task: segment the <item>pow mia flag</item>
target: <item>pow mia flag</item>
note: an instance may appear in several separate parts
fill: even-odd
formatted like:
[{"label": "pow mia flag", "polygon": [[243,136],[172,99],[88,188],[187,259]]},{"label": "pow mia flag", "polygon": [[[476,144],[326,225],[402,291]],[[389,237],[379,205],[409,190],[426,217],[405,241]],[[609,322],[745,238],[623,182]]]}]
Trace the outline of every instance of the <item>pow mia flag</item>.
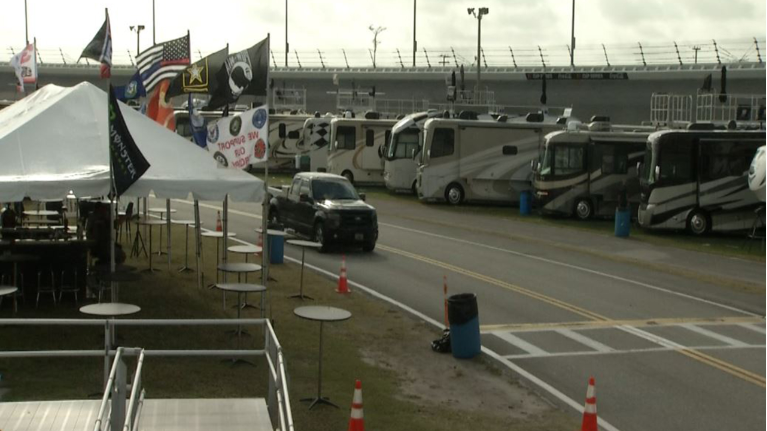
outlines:
[{"label": "pow mia flag", "polygon": [[216,76],[217,82],[217,91],[213,93],[210,101],[206,109],[210,110],[217,109],[234,102],[242,95],[267,96],[266,86],[269,63],[269,36],[249,49],[229,55],[224,63],[224,67],[219,70]]},{"label": "pow mia flag", "polygon": [[216,95],[219,83],[216,77],[218,72],[223,68],[228,56],[228,46],[220,51],[216,52],[189,66],[176,76],[170,84],[165,96],[166,101],[175,96],[192,93]]},{"label": "pow mia flag", "polygon": [[113,173],[114,185],[117,196],[121,195],[149,169],[150,165],[138,148],[130,134],[120,110],[113,88],[110,84],[109,99],[109,142],[111,158],[111,168]]}]

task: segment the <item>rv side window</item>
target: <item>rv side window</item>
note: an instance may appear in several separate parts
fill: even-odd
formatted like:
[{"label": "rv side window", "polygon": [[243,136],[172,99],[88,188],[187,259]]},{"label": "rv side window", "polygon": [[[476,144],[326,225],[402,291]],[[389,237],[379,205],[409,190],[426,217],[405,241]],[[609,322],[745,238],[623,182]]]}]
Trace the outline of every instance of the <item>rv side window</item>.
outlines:
[{"label": "rv side window", "polygon": [[575,147],[563,146],[555,148],[554,173],[556,175],[568,175],[582,172],[584,168],[584,151],[583,147]]},{"label": "rv side window", "polygon": [[628,171],[628,155],[624,147],[613,145],[600,146],[601,156],[601,168],[602,174],[626,174]]},{"label": "rv side window", "polygon": [[680,184],[692,181],[692,166],[693,162],[692,151],[692,144],[688,142],[667,142],[665,146],[661,145],[659,161],[660,171],[660,180],[668,184]]},{"label": "rv side window", "polygon": [[385,131],[384,142],[384,149],[383,154],[384,154],[388,153],[388,149],[391,143],[391,130],[387,130]]},{"label": "rv side window", "polygon": [[289,131],[287,135],[288,138],[291,139],[295,140],[300,138],[300,134],[299,131],[295,130],[291,130],[293,131]]},{"label": "rv side window", "polygon": [[367,130],[366,131],[366,141],[365,145],[371,148],[374,144],[374,131],[370,129],[369,129]]},{"label": "rv side window", "polygon": [[430,152],[430,158],[434,158],[452,155],[454,152],[454,132],[452,129],[440,128],[435,129]]},{"label": "rv side window", "polygon": [[517,155],[519,149],[515,146],[511,146],[507,145],[502,147],[502,154],[505,155]]},{"label": "rv side window", "polygon": [[337,129],[337,139],[338,145],[337,149],[342,150],[351,150],[355,149],[356,145],[356,134],[355,127],[345,126],[339,126]]},{"label": "rv side window", "polygon": [[704,181],[709,181],[732,176],[742,176],[749,168],[748,161],[754,151],[756,145],[750,145],[733,141],[722,141],[712,142],[700,141],[700,151],[701,155],[700,162],[700,179]]},{"label": "rv side window", "polygon": [[286,127],[285,123],[280,123],[278,126],[278,134],[279,138],[285,138],[287,133],[286,131]]}]

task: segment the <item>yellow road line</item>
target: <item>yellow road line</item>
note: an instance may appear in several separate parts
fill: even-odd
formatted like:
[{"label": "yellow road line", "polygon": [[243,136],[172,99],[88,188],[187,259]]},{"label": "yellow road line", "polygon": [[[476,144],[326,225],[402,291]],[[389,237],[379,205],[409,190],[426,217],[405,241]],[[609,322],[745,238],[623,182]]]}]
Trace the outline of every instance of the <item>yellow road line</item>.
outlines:
[{"label": "yellow road line", "polygon": [[[599,324],[611,324],[616,321],[601,315],[552,297],[529,290],[516,285],[471,271],[448,263],[429,258],[425,256],[409,252],[378,243],[378,249],[433,265],[460,274],[533,298],[548,304],[574,313],[595,321]],[[697,351],[685,348],[679,348],[675,351],[695,360],[725,372],[761,387],[765,387],[765,378],[736,366]]]},{"label": "yellow road line", "polygon": [[730,317],[702,318],[665,318],[625,320],[586,321],[564,322],[529,323],[511,324],[482,325],[480,328],[482,333],[496,331],[535,330],[546,330],[580,328],[595,328],[619,326],[623,325],[637,327],[660,326],[664,326],[684,324],[734,324],[749,323],[762,324],[766,321],[762,318],[749,316],[734,316]]}]

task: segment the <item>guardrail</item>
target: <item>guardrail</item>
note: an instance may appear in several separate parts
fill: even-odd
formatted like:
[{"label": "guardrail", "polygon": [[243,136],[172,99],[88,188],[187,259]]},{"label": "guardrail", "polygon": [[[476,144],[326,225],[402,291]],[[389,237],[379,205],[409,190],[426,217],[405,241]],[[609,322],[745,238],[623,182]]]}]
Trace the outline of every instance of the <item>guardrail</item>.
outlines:
[{"label": "guardrail", "polygon": [[[153,356],[176,357],[248,357],[265,356],[269,365],[269,386],[267,398],[267,406],[273,426],[278,425],[281,431],[293,431],[294,427],[288,390],[284,356],[281,347],[269,319],[257,318],[255,319],[130,319],[122,320],[100,319],[0,319],[0,326],[102,326],[105,330],[105,345],[103,350],[50,350],[28,351],[0,351],[0,358],[59,357],[104,357],[104,394],[99,414],[94,429],[99,430],[104,421],[106,399],[123,400],[122,410],[113,403],[110,415],[111,430],[134,431],[137,427],[145,393],[142,387],[142,374],[144,358]],[[136,348],[122,348],[112,349],[111,340],[117,326],[221,326],[223,325],[264,325],[265,346],[263,350],[155,350]],[[121,360],[124,355],[140,355],[135,377],[131,387],[131,395],[126,415],[125,404],[127,383],[125,379],[125,367]],[[122,388],[121,396],[113,394],[115,388]],[[109,359],[113,357],[115,357],[111,368]]]}]

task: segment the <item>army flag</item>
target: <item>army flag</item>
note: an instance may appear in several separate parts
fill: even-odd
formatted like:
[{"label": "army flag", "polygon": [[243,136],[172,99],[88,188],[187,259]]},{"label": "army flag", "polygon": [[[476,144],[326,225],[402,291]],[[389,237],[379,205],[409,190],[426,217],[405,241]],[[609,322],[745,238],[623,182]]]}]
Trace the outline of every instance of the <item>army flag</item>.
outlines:
[{"label": "army flag", "polygon": [[106,15],[105,22],[89,44],[86,47],[81,54],[80,58],[88,58],[101,62],[101,67],[100,73],[102,79],[111,77],[112,54],[112,48],[111,31],[108,13],[107,10]]},{"label": "army flag", "polygon": [[217,72],[223,67],[228,55],[228,47],[225,48],[202,59],[188,66],[175,77],[171,82],[165,96],[167,100],[178,95],[195,93],[210,94],[216,93],[218,82],[215,77]]},{"label": "army flag", "polygon": [[149,169],[150,165],[138,148],[129,132],[120,110],[119,105],[114,93],[114,89],[110,84],[109,101],[109,143],[111,158],[111,167],[113,174],[114,185],[117,196],[121,195]]},{"label": "army flag", "polygon": [[234,102],[242,95],[266,96],[267,77],[269,66],[269,37],[263,40],[250,48],[230,55],[225,60],[224,65],[215,76],[218,81],[216,91],[212,95],[211,99],[206,109],[217,109]]},{"label": "army flag", "polygon": [[221,166],[233,168],[243,169],[252,164],[266,161],[268,157],[268,108],[265,104],[250,110],[231,117],[223,117],[217,122],[208,126],[207,145],[209,151]]}]

